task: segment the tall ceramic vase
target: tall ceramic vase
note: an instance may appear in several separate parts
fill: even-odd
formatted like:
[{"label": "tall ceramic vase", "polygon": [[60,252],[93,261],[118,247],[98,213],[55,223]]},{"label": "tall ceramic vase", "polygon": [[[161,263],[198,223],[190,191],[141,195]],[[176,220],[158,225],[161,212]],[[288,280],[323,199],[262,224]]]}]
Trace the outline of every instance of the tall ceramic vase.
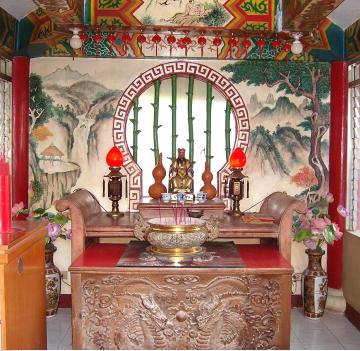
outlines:
[{"label": "tall ceramic vase", "polygon": [[55,265],[53,261],[53,256],[57,249],[55,246],[53,246],[45,249],[45,274],[46,296],[46,316],[52,316],[56,314],[58,309],[61,287],[61,277],[60,270]]},{"label": "tall ceramic vase", "polygon": [[323,250],[319,251],[307,249],[306,252],[308,256],[308,266],[302,276],[302,288],[304,312],[305,316],[310,318],[317,319],[322,317],[324,312],[327,297],[328,283],[328,278],[327,274],[323,269],[321,265],[322,256],[326,253]]}]

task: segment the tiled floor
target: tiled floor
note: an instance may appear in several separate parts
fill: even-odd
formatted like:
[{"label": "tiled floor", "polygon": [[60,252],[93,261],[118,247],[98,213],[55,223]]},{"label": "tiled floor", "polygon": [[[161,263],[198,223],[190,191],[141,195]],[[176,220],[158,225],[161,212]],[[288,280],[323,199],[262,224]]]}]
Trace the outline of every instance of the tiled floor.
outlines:
[{"label": "tiled floor", "polygon": [[[303,350],[307,349],[326,350],[347,349],[360,350],[360,332],[342,315],[326,312],[323,318],[319,320],[312,320],[304,317],[301,309],[292,309],[291,339],[291,349]],[[48,343],[48,349],[71,349],[71,309],[59,309],[58,314],[55,316],[47,319]]]}]

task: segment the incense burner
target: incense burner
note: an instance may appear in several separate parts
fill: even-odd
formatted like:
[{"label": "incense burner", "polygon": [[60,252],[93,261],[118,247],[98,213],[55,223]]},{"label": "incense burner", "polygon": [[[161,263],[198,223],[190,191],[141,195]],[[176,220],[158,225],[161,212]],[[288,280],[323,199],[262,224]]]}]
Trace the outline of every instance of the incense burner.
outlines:
[{"label": "incense burner", "polygon": [[150,219],[146,221],[138,214],[135,219],[134,234],[137,239],[147,241],[151,244],[150,249],[153,254],[164,255],[174,257],[180,257],[198,254],[202,251],[201,245],[206,241],[212,240],[217,237],[219,232],[218,225],[218,219],[212,217],[206,220],[195,218],[186,218],[180,223],[176,223],[174,219],[170,217]]}]

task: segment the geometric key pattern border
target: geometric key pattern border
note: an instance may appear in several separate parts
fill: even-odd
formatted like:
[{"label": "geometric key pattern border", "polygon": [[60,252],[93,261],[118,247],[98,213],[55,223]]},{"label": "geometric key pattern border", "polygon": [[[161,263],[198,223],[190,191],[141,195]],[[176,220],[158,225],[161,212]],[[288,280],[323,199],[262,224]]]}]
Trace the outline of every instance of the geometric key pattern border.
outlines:
[{"label": "geometric key pattern border", "polygon": [[[113,137],[114,143],[122,152],[124,159],[123,165],[129,178],[129,207],[130,211],[136,210],[136,204],[142,197],[142,170],[132,157],[126,139],[126,128],[127,120],[135,98],[153,85],[156,80],[162,80],[170,78],[172,75],[185,76],[193,75],[196,79],[212,83],[213,87],[230,103],[235,120],[236,131],[235,136],[235,147],[241,147],[245,153],[249,144],[250,127],[248,113],[246,107],[242,98],[235,86],[225,77],[217,71],[203,64],[190,61],[174,61],[160,64],[144,72],[134,79],[132,83],[126,88],[119,100],[116,109],[113,121]],[[225,181],[226,176],[230,173],[230,168],[227,162],[218,173],[218,196],[222,196],[222,188],[221,184]]]}]

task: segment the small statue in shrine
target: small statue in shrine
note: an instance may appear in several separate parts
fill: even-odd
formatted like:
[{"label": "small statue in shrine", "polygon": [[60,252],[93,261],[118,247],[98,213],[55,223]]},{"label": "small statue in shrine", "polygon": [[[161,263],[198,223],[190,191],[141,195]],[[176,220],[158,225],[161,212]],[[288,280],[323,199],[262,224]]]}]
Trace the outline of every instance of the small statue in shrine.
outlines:
[{"label": "small statue in shrine", "polygon": [[178,148],[178,156],[172,163],[170,168],[169,177],[169,192],[175,193],[180,192],[185,192],[189,193],[193,192],[193,171],[192,162],[185,158],[185,148]]}]

